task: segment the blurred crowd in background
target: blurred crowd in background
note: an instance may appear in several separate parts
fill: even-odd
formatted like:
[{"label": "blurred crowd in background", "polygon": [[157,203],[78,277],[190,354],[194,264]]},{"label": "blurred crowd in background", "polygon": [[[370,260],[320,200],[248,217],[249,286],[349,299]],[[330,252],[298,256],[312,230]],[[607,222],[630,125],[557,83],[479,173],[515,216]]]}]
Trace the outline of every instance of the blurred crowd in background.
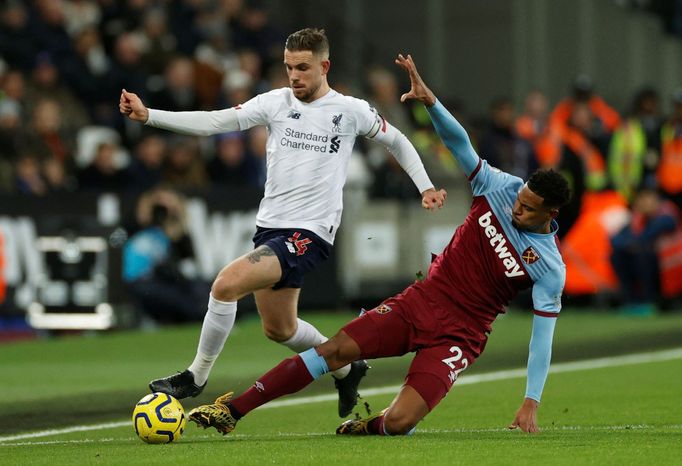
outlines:
[{"label": "blurred crowd in background", "polygon": [[[221,109],[242,103],[256,94],[289,85],[281,59],[286,35],[260,4],[238,0],[123,0],[37,0],[30,2],[6,0],[0,12],[0,192],[36,196],[75,191],[148,193],[158,189],[186,192],[232,186],[263,187],[265,180],[265,128],[201,139],[161,132],[128,121],[117,111],[121,88],[137,93],[149,107],[173,111]],[[560,235],[569,271],[566,290],[580,296],[620,286],[622,304],[634,312],[649,313],[662,297],[675,297],[682,289],[675,260],[676,236],[682,204],[682,89],[673,95],[660,95],[655,88],[642,88],[633,95],[629,108],[614,109],[598,95],[599,84],[586,75],[575,76],[562,101],[550,103],[541,88],[530,93],[521,109],[505,96],[492,98],[488,115],[470,115],[456,99],[444,102],[469,131],[479,154],[496,167],[524,178],[538,167],[556,167],[570,179],[574,200],[560,213]],[[395,70],[369,66],[364,89],[353,89],[329,76],[336,90],[367,99],[416,145],[435,184],[448,187],[465,185],[462,173],[433,130],[423,106],[400,104],[401,84]],[[417,199],[413,184],[390,155],[377,146],[358,140],[350,178],[365,187],[371,199]],[[680,26],[674,20],[668,26],[672,33]],[[632,2],[636,8],[653,2]]]}]

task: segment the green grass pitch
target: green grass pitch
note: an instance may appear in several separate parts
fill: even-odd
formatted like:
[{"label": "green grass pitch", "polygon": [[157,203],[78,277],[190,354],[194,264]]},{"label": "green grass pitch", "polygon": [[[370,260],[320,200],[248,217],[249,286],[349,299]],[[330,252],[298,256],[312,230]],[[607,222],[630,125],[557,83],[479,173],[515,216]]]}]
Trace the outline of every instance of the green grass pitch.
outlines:
[{"label": "green grass pitch", "polygon": [[[147,445],[137,439],[128,420],[134,403],[146,393],[146,383],[152,378],[184,369],[194,355],[199,327],[195,325],[148,331],[117,332],[96,336],[78,336],[11,344],[0,347],[3,395],[0,406],[0,464],[102,464],[113,465],[146,464],[221,465],[232,464],[410,464],[591,464],[636,465],[682,464],[682,351],[668,352],[665,358],[622,359],[625,354],[664,354],[660,351],[682,347],[682,314],[673,314],[650,319],[625,318],[599,312],[589,313],[564,309],[555,336],[553,367],[558,372],[550,374],[539,413],[540,435],[529,435],[506,429],[521,401],[525,387],[525,377],[506,377],[499,372],[525,366],[531,320],[525,312],[512,312],[497,321],[484,355],[464,373],[447,398],[419,425],[416,436],[405,438],[372,437],[358,438],[337,437],[332,433],[340,421],[336,416],[336,401],[329,400],[258,409],[241,421],[234,433],[224,437],[214,431],[189,426],[180,441],[167,445]],[[182,400],[186,410],[211,400],[226,390],[241,390],[290,353],[282,347],[264,339],[257,319],[240,320],[215,368],[206,391],[198,399]],[[363,383],[364,389],[400,385],[409,361],[409,357],[372,361],[373,368]],[[302,315],[330,335],[354,315],[347,313],[306,313]],[[333,394],[333,383],[326,376],[290,399]],[[392,400],[392,394],[378,389],[379,394],[364,397],[373,410],[382,409]],[[588,360],[604,358],[599,368],[566,366],[567,362]],[[477,380],[490,372],[499,375],[488,381]],[[54,428],[53,434],[35,434]]]}]

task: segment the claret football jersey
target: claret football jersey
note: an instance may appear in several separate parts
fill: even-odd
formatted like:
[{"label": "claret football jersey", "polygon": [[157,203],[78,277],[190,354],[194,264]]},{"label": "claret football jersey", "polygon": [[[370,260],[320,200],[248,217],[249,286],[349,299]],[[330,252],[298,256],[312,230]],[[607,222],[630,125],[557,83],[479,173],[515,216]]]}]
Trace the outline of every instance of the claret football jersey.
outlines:
[{"label": "claret football jersey", "polygon": [[556,235],[558,225],[553,220],[551,233],[546,234],[534,233],[517,229],[512,223],[512,208],[525,181],[490,166],[485,160],[479,159],[478,165],[469,177],[474,195],[472,206],[466,218],[442,253],[436,257],[429,270],[428,276],[419,286],[425,295],[441,309],[449,309],[467,314],[489,332],[491,324],[497,315],[504,312],[507,304],[521,290],[531,287],[534,313],[548,317],[557,316],[561,308],[561,296],[565,280],[565,267],[559,251]]},{"label": "claret football jersey", "polygon": [[266,152],[267,177],[264,196],[260,204],[257,219],[258,226],[269,228],[300,228],[312,231],[332,244],[341,219],[342,209],[342,190],[346,180],[348,164],[356,136],[375,137],[381,131],[385,132],[387,123],[366,101],[343,95],[333,90],[309,104],[296,99],[290,88],[282,88],[259,95],[236,107],[240,128],[244,130],[259,125],[265,125],[268,132]]}]

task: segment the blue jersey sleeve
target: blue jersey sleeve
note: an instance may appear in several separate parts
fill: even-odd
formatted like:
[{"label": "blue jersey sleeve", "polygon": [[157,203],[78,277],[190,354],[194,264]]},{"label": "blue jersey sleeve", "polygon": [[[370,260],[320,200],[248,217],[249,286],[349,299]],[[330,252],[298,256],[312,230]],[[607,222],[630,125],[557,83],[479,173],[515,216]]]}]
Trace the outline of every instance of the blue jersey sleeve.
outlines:
[{"label": "blue jersey sleeve", "polygon": [[427,109],[437,133],[445,145],[462,167],[467,177],[471,176],[479,165],[480,159],[473,147],[466,131],[450,112],[437,100],[435,104]]},{"label": "blue jersey sleeve", "polygon": [[467,132],[455,118],[438,100],[433,106],[427,108],[436,132],[461,166],[472,185],[473,195],[479,196],[491,191],[501,189],[513,182],[523,184],[522,180],[490,166],[486,161],[481,159],[474,149]]},{"label": "blue jersey sleeve", "polygon": [[530,344],[527,371],[527,384],[525,397],[540,402],[549,369],[551,358],[553,336],[556,323],[556,319],[554,318],[535,315],[533,321],[533,326]]},{"label": "blue jersey sleeve", "polygon": [[536,314],[550,317],[558,315],[561,309],[561,297],[565,281],[565,267],[558,269],[553,269],[546,273],[538,280],[534,284],[532,290],[532,297],[534,308]]},{"label": "blue jersey sleeve", "polygon": [[474,196],[480,196],[489,192],[501,190],[512,184],[516,184],[520,190],[524,183],[520,178],[509,174],[489,165],[486,160],[481,160],[478,168],[469,178]]}]

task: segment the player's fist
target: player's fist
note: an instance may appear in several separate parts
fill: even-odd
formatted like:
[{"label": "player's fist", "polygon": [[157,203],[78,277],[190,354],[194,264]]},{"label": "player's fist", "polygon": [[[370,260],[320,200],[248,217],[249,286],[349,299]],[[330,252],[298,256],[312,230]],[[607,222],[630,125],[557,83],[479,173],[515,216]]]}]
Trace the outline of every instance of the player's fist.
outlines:
[{"label": "player's fist", "polygon": [[443,188],[437,191],[433,188],[427,190],[422,193],[422,206],[426,209],[433,211],[441,208],[444,204],[447,197],[447,193]]},{"label": "player's fist", "polygon": [[130,119],[135,121],[146,122],[149,117],[148,109],[144,105],[139,97],[134,93],[129,92],[122,88],[119,105],[120,112],[127,115]]}]

